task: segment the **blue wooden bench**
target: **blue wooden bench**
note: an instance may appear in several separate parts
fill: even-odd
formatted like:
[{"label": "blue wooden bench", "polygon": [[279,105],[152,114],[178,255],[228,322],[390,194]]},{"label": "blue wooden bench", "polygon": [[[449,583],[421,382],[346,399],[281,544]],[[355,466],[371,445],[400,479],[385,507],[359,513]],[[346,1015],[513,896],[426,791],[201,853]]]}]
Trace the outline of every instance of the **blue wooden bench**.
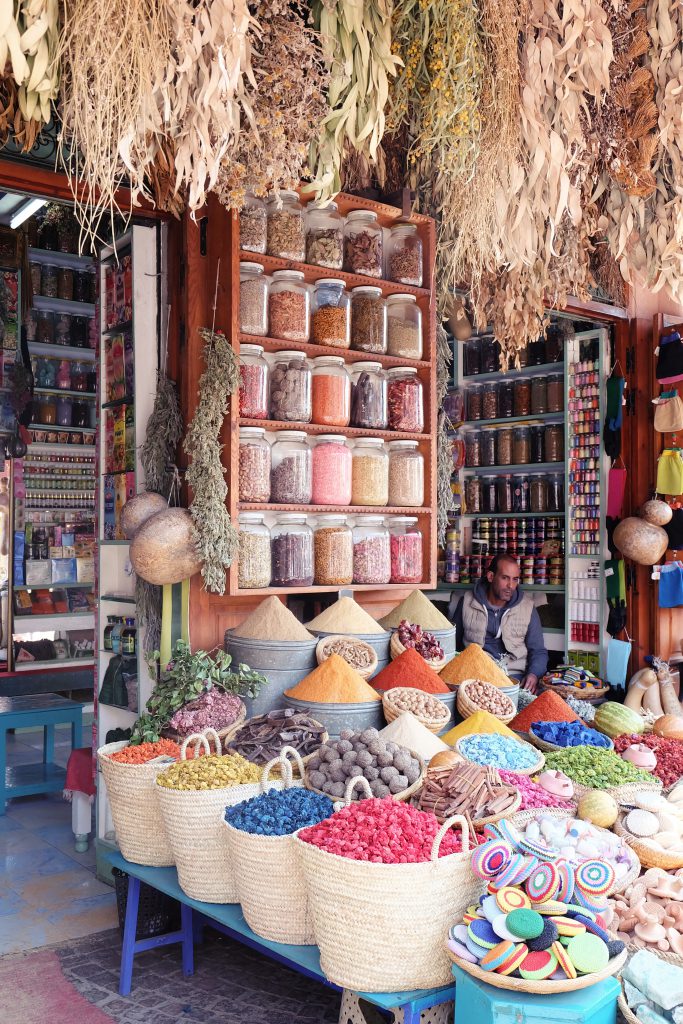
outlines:
[{"label": "blue wooden bench", "polygon": [[[135,954],[147,950],[176,943],[182,944],[182,968],[186,977],[194,973],[193,949],[195,940],[199,941],[204,927],[209,926],[302,974],[335,989],[340,990],[327,980],[321,968],[318,947],[313,945],[302,946],[270,942],[256,935],[246,923],[239,904],[211,904],[190,899],[178,885],[176,869],[171,867],[147,867],[128,862],[119,852],[109,851],[103,856],[105,861],[129,875],[129,881],[122,950],[119,991],[122,996],[130,995]],[[179,901],[181,908],[181,929],[177,931],[138,941],[136,935],[140,886],[142,882]],[[393,993],[357,993],[361,998],[383,1010],[399,1008],[404,1011],[403,1024],[420,1024],[421,1011],[454,1000],[453,984],[435,989]]]}]

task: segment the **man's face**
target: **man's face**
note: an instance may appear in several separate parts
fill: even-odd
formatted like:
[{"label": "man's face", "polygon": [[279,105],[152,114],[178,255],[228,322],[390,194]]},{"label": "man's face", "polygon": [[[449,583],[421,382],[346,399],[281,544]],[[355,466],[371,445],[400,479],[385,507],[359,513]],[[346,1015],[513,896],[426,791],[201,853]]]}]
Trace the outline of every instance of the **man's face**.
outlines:
[{"label": "man's face", "polygon": [[495,575],[490,572],[486,575],[492,592],[497,600],[507,602],[511,599],[519,585],[520,579],[520,572],[517,563],[513,560],[504,560],[499,563]]}]

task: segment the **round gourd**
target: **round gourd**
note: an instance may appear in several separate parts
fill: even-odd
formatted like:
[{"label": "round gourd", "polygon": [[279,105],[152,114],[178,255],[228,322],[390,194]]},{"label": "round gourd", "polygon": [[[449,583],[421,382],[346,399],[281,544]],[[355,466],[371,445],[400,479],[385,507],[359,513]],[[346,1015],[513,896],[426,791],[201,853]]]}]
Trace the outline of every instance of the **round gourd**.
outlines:
[{"label": "round gourd", "polygon": [[156,514],[168,508],[168,502],[163,496],[154,492],[143,492],[134,496],[125,503],[121,511],[121,528],[124,535],[128,540],[132,540],[139,528],[150,518]]},{"label": "round gourd", "polygon": [[636,712],[616,702],[607,702],[597,708],[593,724],[599,731],[613,739],[617,736],[624,734],[642,734],[644,730],[644,722],[642,717]]},{"label": "round gourd", "polygon": [[158,585],[173,584],[191,577],[200,571],[202,564],[196,552],[194,526],[190,513],[184,508],[167,508],[145,521],[134,536],[130,548],[130,560],[137,575],[148,582]]},{"label": "round gourd", "polygon": [[662,527],[671,521],[673,513],[671,507],[665,502],[657,499],[653,499],[644,503],[638,512],[639,516],[650,524]]},{"label": "round gourd", "polygon": [[440,751],[431,758],[429,762],[429,770],[451,767],[462,762],[462,757],[453,750]]},{"label": "round gourd", "polygon": [[618,804],[612,796],[604,791],[590,790],[581,797],[577,809],[578,817],[599,827],[609,829],[617,819],[619,811]]},{"label": "round gourd", "polygon": [[653,732],[659,736],[672,739],[683,740],[683,718],[679,715],[664,715],[656,720],[653,727]]},{"label": "round gourd", "polygon": [[633,517],[629,517],[620,522],[614,530],[614,544],[625,557],[644,565],[653,565],[661,559],[668,547],[668,536],[665,530],[642,519]]}]

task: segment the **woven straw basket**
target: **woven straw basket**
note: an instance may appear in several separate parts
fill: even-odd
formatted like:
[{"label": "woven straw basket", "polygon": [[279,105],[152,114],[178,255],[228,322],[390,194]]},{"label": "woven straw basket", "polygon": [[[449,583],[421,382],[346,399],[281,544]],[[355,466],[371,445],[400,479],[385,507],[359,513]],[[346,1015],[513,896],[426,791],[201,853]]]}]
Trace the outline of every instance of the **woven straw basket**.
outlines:
[{"label": "woven straw basket", "polygon": [[[523,734],[525,739],[540,750],[547,753],[552,752],[564,751],[570,748],[549,742],[542,739],[535,734],[531,728],[527,733]],[[605,736],[604,738],[608,740],[608,745],[596,749],[614,750],[614,745],[611,739]]]},{"label": "woven straw basket", "polygon": [[[406,648],[398,638],[398,631],[392,633],[389,650],[391,659],[394,660],[404,653]],[[435,659],[424,659],[426,664],[437,672],[441,670],[448,660],[444,654],[441,658]]]},{"label": "woven straw basket", "polygon": [[[294,840],[294,835],[268,836],[248,833],[224,822],[230,861],[244,918],[256,934],[270,941],[295,944],[311,944],[315,942],[305,883]],[[265,766],[258,793],[274,786],[267,781],[270,769],[277,765],[284,781],[276,785],[278,789],[303,786],[302,781],[292,781],[292,767],[286,756],[291,755],[299,764],[301,775],[304,771],[298,754],[292,747],[285,747],[278,758]]]},{"label": "woven straw basket", "polygon": [[[544,755],[530,744],[521,739],[517,741],[538,756],[537,760],[530,768],[514,768],[516,774],[531,776],[541,771],[544,765],[545,761]],[[469,760],[464,752],[461,748],[463,741],[470,737],[464,736],[456,741],[455,750],[464,760]]]},{"label": "woven straw basket", "polygon": [[[243,721],[230,728],[222,738],[223,750],[224,753],[233,752],[231,742],[237,733],[249,720]],[[296,758],[293,765],[288,761],[289,768],[297,775],[299,775],[299,765],[305,766],[311,758],[315,755],[316,751],[303,757],[295,750]],[[279,759],[269,762],[275,772],[279,772],[281,767]],[[320,745],[325,744],[330,737],[326,730],[321,734]],[[318,726],[323,727],[324,724],[314,719],[310,719]],[[281,749],[293,750],[295,749],[288,745]],[[251,761],[251,757],[246,759]]]},{"label": "woven straw basket", "polygon": [[[484,883],[471,872],[468,824],[462,816],[446,820],[435,838],[430,862],[414,864],[387,864],[357,861],[329,853],[296,838],[295,842],[306,881],[316,941],[319,947],[321,967],[329,980],[343,988],[359,991],[391,992],[430,988],[452,984],[450,965],[442,939],[451,925],[483,893]],[[463,831],[463,852],[439,858],[438,853],[442,839],[453,824]]]},{"label": "woven straw basket", "polygon": [[[618,786],[608,787],[600,792],[605,792],[612,796],[620,806],[633,806],[635,797],[638,792],[649,792],[662,793],[662,782],[652,775],[651,780],[634,783],[628,783]],[[578,801],[582,796],[591,791],[591,788],[574,782],[574,795]]]},{"label": "woven straw basket", "polygon": [[[481,706],[473,701],[468,694],[468,689],[472,684],[485,682],[483,680],[471,679],[463,681],[459,686],[457,693],[456,704],[457,709],[461,717],[465,719],[471,716],[477,712],[483,710]],[[499,688],[493,686],[493,684],[485,684],[491,686],[498,691],[499,696],[510,708],[502,715],[497,714],[495,717],[505,725],[514,718],[517,713],[513,701],[506,695],[500,692]]]},{"label": "woven straw basket", "polygon": [[625,826],[625,814],[621,813],[613,826],[614,832],[624,840],[637,856],[641,865],[646,868],[662,868],[666,870],[676,870],[683,867],[683,852],[679,851],[657,850],[645,840],[635,836],[628,831]]},{"label": "woven straw basket", "polygon": [[[395,687],[385,692],[382,698],[383,709],[385,718],[388,723],[396,719],[408,709],[396,707],[395,699],[403,695],[414,696],[416,691],[412,688],[402,687]],[[431,732],[437,734],[442,731],[450,720],[450,710],[445,703],[436,701],[439,705],[439,716],[429,716],[421,713],[411,712],[417,720]]]},{"label": "woven straw basket", "polygon": [[106,744],[97,750],[98,764],[104,779],[118,843],[122,854],[130,862],[153,867],[171,866],[175,863],[173,854],[165,832],[157,795],[156,776],[169,765],[161,762],[136,765],[112,761],[111,755],[129,746],[127,741]]},{"label": "woven straw basket", "polygon": [[355,669],[362,678],[367,680],[376,673],[378,666],[378,658],[377,653],[371,645],[355,636],[340,634],[333,634],[320,639],[315,650],[318,665],[322,664],[330,656],[328,652],[329,648],[336,642],[340,640],[347,640],[355,645],[363,647],[371,657],[370,665],[366,668],[362,669]]},{"label": "woven straw basket", "polygon": [[571,696],[592,704],[597,700],[601,699],[611,690],[609,685],[599,688],[588,687],[582,688],[566,684],[557,684],[541,679],[539,684],[543,690],[550,690],[556,693],[563,698]]},{"label": "woven straw basket", "polygon": [[630,1008],[627,1003],[622,989],[617,1000],[619,1010],[626,1024],[641,1024],[640,1020]]}]

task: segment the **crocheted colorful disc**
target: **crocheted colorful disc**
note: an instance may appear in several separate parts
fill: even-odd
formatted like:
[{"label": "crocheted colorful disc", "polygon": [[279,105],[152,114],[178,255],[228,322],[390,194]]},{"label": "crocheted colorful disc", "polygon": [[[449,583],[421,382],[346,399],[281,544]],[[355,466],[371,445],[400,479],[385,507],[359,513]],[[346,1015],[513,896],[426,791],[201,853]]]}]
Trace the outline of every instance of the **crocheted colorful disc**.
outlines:
[{"label": "crocheted colorful disc", "polygon": [[491,840],[478,847],[473,851],[471,864],[473,872],[479,877],[485,879],[494,879],[498,873],[506,867],[512,855],[512,849],[509,843],[499,840]]},{"label": "crocheted colorful disc", "polygon": [[497,892],[495,898],[497,905],[502,912],[508,913],[515,910],[526,909],[530,909],[531,903],[527,895],[521,889],[510,887],[504,887]]},{"label": "crocheted colorful disc", "polygon": [[494,895],[487,895],[481,901],[481,910],[485,918],[491,923],[501,912]]},{"label": "crocheted colorful disc", "polygon": [[493,930],[490,923],[486,920],[477,920],[472,922],[468,926],[468,935],[475,943],[488,949],[491,949],[499,943],[499,938]]},{"label": "crocheted colorful disc", "polygon": [[558,873],[552,863],[541,863],[533,872],[525,883],[525,889],[532,902],[541,903],[548,899],[552,899],[558,890],[560,882]]},{"label": "crocheted colorful disc", "polygon": [[535,938],[527,940],[527,944],[530,951],[540,951],[551,948],[552,944],[559,939],[557,927],[551,920],[546,918],[544,922],[543,930],[540,935]]},{"label": "crocheted colorful disc", "polygon": [[506,819],[503,819],[496,824],[504,840],[508,842],[514,848],[519,846],[521,837],[517,829]]},{"label": "crocheted colorful disc", "polygon": [[540,915],[533,911],[527,909],[513,910],[508,914],[506,924],[510,931],[521,940],[538,937],[543,929],[544,920]]},{"label": "crocheted colorful disc", "polygon": [[608,951],[610,959],[621,954],[625,948],[625,944],[620,940],[612,940],[608,942]]},{"label": "crocheted colorful disc", "polygon": [[574,867],[564,859],[560,859],[555,864],[560,877],[560,886],[555,897],[560,901],[567,903],[571,900],[574,892],[575,878]]},{"label": "crocheted colorful disc", "polygon": [[483,827],[483,835],[488,840],[494,840],[498,841],[504,839],[504,837],[501,831],[495,823],[489,823]]},{"label": "crocheted colorful disc", "polygon": [[567,948],[568,954],[578,973],[583,974],[597,973],[605,968],[609,961],[609,954],[606,943],[596,936],[588,934],[573,937]]},{"label": "crocheted colorful disc", "polygon": [[479,964],[482,969],[488,971],[493,971],[498,969],[508,960],[515,949],[515,943],[510,941],[502,941],[488,952],[482,959]]},{"label": "crocheted colorful disc", "polygon": [[528,955],[528,948],[523,942],[515,946],[507,961],[502,964],[497,970],[497,973],[508,976],[515,972]]},{"label": "crocheted colorful disc", "polygon": [[551,916],[564,915],[567,909],[567,905],[566,904],[555,899],[549,899],[543,902],[532,903],[532,909],[545,916]]},{"label": "crocheted colorful disc", "polygon": [[551,950],[565,976],[570,979],[576,978],[577,974],[576,970],[564,946],[559,942],[555,942],[551,948]]},{"label": "crocheted colorful disc", "polygon": [[463,914],[463,923],[469,925],[472,921],[481,919],[481,916],[478,912],[476,908],[469,907]]},{"label": "crocheted colorful disc", "polygon": [[615,879],[615,871],[609,863],[598,860],[586,860],[576,869],[575,878],[575,884],[581,891],[589,897],[594,896],[606,895],[613,884]]},{"label": "crocheted colorful disc", "polygon": [[507,914],[502,913],[492,921],[492,927],[494,931],[499,937],[501,939],[516,941],[517,937],[507,928],[506,919],[507,921]]},{"label": "crocheted colorful disc", "polygon": [[590,915],[593,919],[599,913],[605,909],[605,903],[606,897],[603,895],[600,896],[586,893],[576,884],[574,894],[574,900],[579,909],[578,912],[583,913],[590,912]]},{"label": "crocheted colorful disc", "polygon": [[470,953],[471,953],[476,957],[478,962],[488,951],[488,948],[476,943],[468,933],[465,944]]},{"label": "crocheted colorful disc", "polygon": [[467,936],[467,925],[461,923],[451,927],[449,931],[449,938],[464,944]]},{"label": "crocheted colorful disc", "polygon": [[498,888],[516,884],[516,880],[523,870],[525,865],[524,864],[525,859],[522,854],[517,853],[513,853],[506,867],[498,873],[495,879],[495,883]]},{"label": "crocheted colorful disc", "polygon": [[539,860],[536,856],[530,855],[520,855],[522,862],[518,871],[515,873],[514,878],[509,884],[519,885],[526,881],[539,864]]},{"label": "crocheted colorful disc", "polygon": [[567,904],[566,916],[572,918],[579,916],[585,916],[595,920],[597,912],[592,911],[581,905],[577,904]]},{"label": "crocheted colorful disc", "polygon": [[546,979],[554,972],[557,967],[557,959],[550,951],[530,952],[519,967],[521,977],[527,980],[542,980]]},{"label": "crocheted colorful disc", "polygon": [[478,957],[471,953],[468,949],[466,945],[456,940],[449,938],[448,943],[449,949],[459,957],[469,963],[478,964]]},{"label": "crocheted colorful disc", "polygon": [[587,932],[592,934],[601,939],[607,945],[610,941],[609,934],[597,922],[590,919],[590,918],[577,915],[575,921],[584,925]]},{"label": "crocheted colorful disc", "polygon": [[586,929],[584,924],[576,919],[564,916],[558,916],[551,919],[557,928],[559,935],[562,936],[573,937],[584,933]]}]

